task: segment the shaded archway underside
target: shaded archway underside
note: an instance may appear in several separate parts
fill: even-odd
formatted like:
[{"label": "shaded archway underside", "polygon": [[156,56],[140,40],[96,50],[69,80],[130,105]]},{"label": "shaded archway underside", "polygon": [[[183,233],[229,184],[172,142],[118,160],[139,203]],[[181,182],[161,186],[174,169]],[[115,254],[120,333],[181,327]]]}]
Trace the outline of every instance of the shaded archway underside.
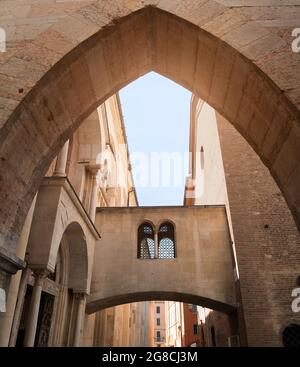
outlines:
[{"label": "shaded archway underside", "polygon": [[123,304],[136,302],[147,301],[154,301],[158,300],[167,301],[174,301],[198,305],[204,307],[221,312],[228,314],[236,310],[236,306],[224,303],[203,297],[195,295],[182,293],[172,292],[167,292],[163,291],[161,292],[145,292],[125,294],[112,297],[92,302],[87,302],[86,311],[89,314],[99,311],[99,310]]},{"label": "shaded archway underside", "polygon": [[188,89],[207,102],[235,126],[254,149],[268,168],[284,195],[299,227],[300,209],[300,123],[299,112],[289,101],[277,86],[251,62],[226,43],[189,22],[156,8],[145,8],[118,20],[113,25],[103,29],[76,47],[59,61],[32,89],[14,111],[0,132],[1,181],[0,185],[1,215],[1,233],[0,246],[14,249],[16,245],[24,219],[34,195],[50,163],[64,143],[76,129],[99,105],[125,85],[152,70],[173,80]]}]

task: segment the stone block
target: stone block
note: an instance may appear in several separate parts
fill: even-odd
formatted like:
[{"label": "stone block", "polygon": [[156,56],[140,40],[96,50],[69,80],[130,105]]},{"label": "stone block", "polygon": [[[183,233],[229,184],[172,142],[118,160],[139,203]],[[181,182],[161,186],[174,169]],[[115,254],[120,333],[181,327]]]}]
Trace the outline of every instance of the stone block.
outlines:
[{"label": "stone block", "polygon": [[300,129],[299,125],[296,121],[292,127],[288,136],[283,143],[279,152],[272,166],[272,169],[276,175],[281,185],[284,185],[288,182],[291,175],[298,165],[300,160],[300,143],[299,145],[300,137]]},{"label": "stone block", "polygon": [[244,89],[250,72],[252,68],[248,62],[244,58],[237,56],[235,59],[229,83],[228,82],[228,87],[223,108],[224,112],[229,120],[233,122],[236,118],[241,100],[242,98]]},{"label": "stone block", "polygon": [[151,51],[152,45],[152,26],[153,18],[152,21],[149,14],[131,16],[126,22],[120,24],[120,33],[123,65],[124,71],[125,69],[126,80],[132,80],[139,76],[140,76],[152,69],[152,55]]},{"label": "stone block", "polygon": [[224,40],[234,47],[237,48],[244,47],[257,40],[263,37],[266,37],[269,33],[269,31],[262,27],[258,26],[254,22],[248,21],[248,22],[234,29],[227,33],[223,36],[223,40]]},{"label": "stone block", "polygon": [[209,96],[212,81],[218,46],[218,42],[216,38],[205,32],[205,33],[200,31],[198,44],[197,63],[196,67],[195,76],[194,93],[202,99],[207,101]]},{"label": "stone block", "polygon": [[223,109],[224,104],[227,93],[230,80],[236,57],[238,57],[235,52],[224,43],[220,42],[218,46],[214,67],[213,74],[212,82],[208,99],[208,103],[216,109],[221,112]]},{"label": "stone block", "polygon": [[291,113],[279,100],[277,109],[273,118],[269,126],[269,128],[264,138],[262,145],[261,144],[262,155],[265,161],[272,164],[274,160],[279,152],[282,145],[290,132],[292,126],[297,122],[292,120],[294,119]]}]

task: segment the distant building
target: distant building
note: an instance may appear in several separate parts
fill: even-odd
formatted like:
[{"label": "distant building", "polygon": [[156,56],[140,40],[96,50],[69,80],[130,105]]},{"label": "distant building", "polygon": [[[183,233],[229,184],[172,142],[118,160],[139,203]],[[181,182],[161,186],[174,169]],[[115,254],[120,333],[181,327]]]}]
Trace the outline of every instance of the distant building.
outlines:
[{"label": "distant building", "polygon": [[183,331],[184,327],[183,308],[183,304],[178,302],[166,301],[166,346],[171,347],[183,347]]},{"label": "distant building", "polygon": [[184,325],[183,336],[183,346],[186,347],[195,347],[199,346],[200,342],[200,331],[198,323],[198,319],[197,306],[192,304],[185,304],[185,302],[182,306],[183,310]]},{"label": "distant building", "polygon": [[150,314],[151,330],[150,334],[151,336],[151,346],[154,347],[165,347],[166,345],[166,324],[165,313],[166,303],[163,301],[154,301],[150,303],[150,310],[151,316]]}]

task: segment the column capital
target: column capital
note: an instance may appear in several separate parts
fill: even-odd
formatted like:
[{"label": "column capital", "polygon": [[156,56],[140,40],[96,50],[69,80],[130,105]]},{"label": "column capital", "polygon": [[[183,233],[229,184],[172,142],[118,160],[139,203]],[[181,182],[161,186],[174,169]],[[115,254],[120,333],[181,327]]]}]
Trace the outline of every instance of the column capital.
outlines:
[{"label": "column capital", "polygon": [[86,298],[87,294],[84,292],[75,292],[73,291],[74,296],[76,300],[81,301],[79,300],[84,300]]},{"label": "column capital", "polygon": [[155,227],[154,229],[154,259],[158,259],[158,233]]},{"label": "column capital", "polygon": [[90,165],[86,165],[86,169],[91,173],[93,177],[96,177],[100,169],[100,164],[88,164]]},{"label": "column capital", "polygon": [[30,269],[33,271],[33,275],[36,283],[41,285],[43,282],[48,276],[50,272],[49,270],[45,269]]}]

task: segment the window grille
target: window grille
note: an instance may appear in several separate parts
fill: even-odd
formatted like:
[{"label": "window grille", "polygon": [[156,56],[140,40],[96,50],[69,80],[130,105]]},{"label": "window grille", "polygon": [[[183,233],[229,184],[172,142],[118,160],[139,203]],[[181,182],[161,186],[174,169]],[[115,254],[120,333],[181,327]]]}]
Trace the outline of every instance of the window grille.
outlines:
[{"label": "window grille", "polygon": [[171,223],[167,222],[164,222],[159,228],[158,237],[158,258],[175,258],[175,244],[174,231],[174,227]]},{"label": "window grille", "polygon": [[145,259],[149,259],[154,258],[155,254],[154,232],[153,229],[152,225],[149,223],[145,223],[141,224],[138,230],[138,258]]}]

